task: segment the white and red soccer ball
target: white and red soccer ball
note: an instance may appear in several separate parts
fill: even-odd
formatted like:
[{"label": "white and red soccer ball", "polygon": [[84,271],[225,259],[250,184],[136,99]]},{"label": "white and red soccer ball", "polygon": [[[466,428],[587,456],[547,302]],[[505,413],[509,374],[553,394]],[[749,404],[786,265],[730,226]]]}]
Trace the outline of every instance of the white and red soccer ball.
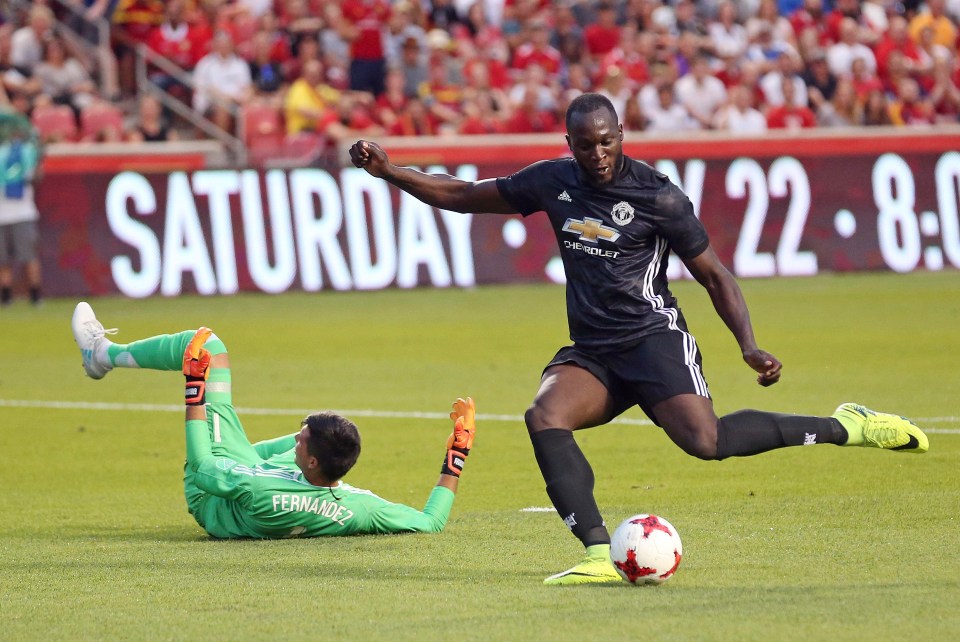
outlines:
[{"label": "white and red soccer ball", "polygon": [[617,528],[612,536],[610,554],[611,560],[624,580],[633,584],[658,584],[667,580],[676,572],[682,557],[682,542],[676,530],[667,520],[655,515],[639,514],[624,520]]}]

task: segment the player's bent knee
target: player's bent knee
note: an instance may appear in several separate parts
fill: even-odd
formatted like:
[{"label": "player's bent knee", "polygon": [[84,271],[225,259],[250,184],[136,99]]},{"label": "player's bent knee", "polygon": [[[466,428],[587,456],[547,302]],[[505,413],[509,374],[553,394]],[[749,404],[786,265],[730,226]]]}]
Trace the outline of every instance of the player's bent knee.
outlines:
[{"label": "player's bent knee", "polygon": [[563,427],[558,418],[554,417],[552,413],[535,401],[526,411],[524,417],[526,426],[529,433],[532,433],[552,428],[559,428]]},{"label": "player's bent knee", "polygon": [[699,459],[707,461],[718,459],[717,438],[717,434],[716,430],[692,428],[678,435],[670,434],[674,441],[686,453]]}]

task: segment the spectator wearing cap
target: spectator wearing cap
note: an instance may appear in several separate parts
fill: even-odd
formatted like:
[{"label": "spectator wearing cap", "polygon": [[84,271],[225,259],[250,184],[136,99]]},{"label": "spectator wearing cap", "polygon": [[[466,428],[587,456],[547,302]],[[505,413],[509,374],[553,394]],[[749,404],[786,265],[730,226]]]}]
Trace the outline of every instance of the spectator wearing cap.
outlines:
[{"label": "spectator wearing cap", "polygon": [[847,17],[840,21],[840,40],[827,49],[827,61],[832,73],[838,77],[850,74],[852,62],[855,58],[863,59],[869,71],[875,74],[877,65],[873,50],[858,40],[860,29],[856,21],[852,18]]},{"label": "spectator wearing cap", "polygon": [[702,128],[712,127],[715,111],[727,101],[727,92],[723,82],[711,74],[710,59],[706,54],[701,54],[694,58],[690,73],[679,78],[675,84],[676,97],[694,119],[696,119]]}]

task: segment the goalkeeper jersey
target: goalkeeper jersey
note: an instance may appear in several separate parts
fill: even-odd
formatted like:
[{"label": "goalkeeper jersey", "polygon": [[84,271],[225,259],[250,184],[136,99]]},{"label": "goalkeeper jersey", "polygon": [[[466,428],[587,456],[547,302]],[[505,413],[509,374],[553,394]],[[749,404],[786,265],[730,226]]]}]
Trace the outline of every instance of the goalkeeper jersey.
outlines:
[{"label": "goalkeeper jersey", "polygon": [[294,462],[293,436],[267,442],[253,446],[261,457],[242,462],[213,453],[208,421],[192,420],[186,422],[187,452],[187,473],[189,481],[204,493],[189,506],[197,522],[211,535],[218,538],[259,538],[263,539],[414,532],[440,532],[445,525],[454,501],[454,492],[439,485],[433,489],[422,511],[383,499],[370,491],[354,487],[341,481],[335,488],[310,485]]}]

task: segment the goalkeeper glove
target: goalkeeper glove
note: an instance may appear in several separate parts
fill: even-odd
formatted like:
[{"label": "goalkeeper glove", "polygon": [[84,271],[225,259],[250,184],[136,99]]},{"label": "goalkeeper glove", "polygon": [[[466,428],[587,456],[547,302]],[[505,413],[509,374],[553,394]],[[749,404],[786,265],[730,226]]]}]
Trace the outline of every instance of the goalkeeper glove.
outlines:
[{"label": "goalkeeper glove", "polygon": [[183,373],[186,379],[185,390],[185,403],[189,406],[205,405],[205,382],[208,376],[208,370],[211,358],[211,354],[202,346],[213,333],[209,328],[201,327],[190,341],[185,351],[183,359]]},{"label": "goalkeeper glove", "polygon": [[453,411],[449,414],[454,423],[454,429],[447,441],[447,452],[442,465],[441,474],[445,474],[459,477],[473,443],[475,432],[475,405],[472,398],[465,399],[459,398],[453,403]]}]

